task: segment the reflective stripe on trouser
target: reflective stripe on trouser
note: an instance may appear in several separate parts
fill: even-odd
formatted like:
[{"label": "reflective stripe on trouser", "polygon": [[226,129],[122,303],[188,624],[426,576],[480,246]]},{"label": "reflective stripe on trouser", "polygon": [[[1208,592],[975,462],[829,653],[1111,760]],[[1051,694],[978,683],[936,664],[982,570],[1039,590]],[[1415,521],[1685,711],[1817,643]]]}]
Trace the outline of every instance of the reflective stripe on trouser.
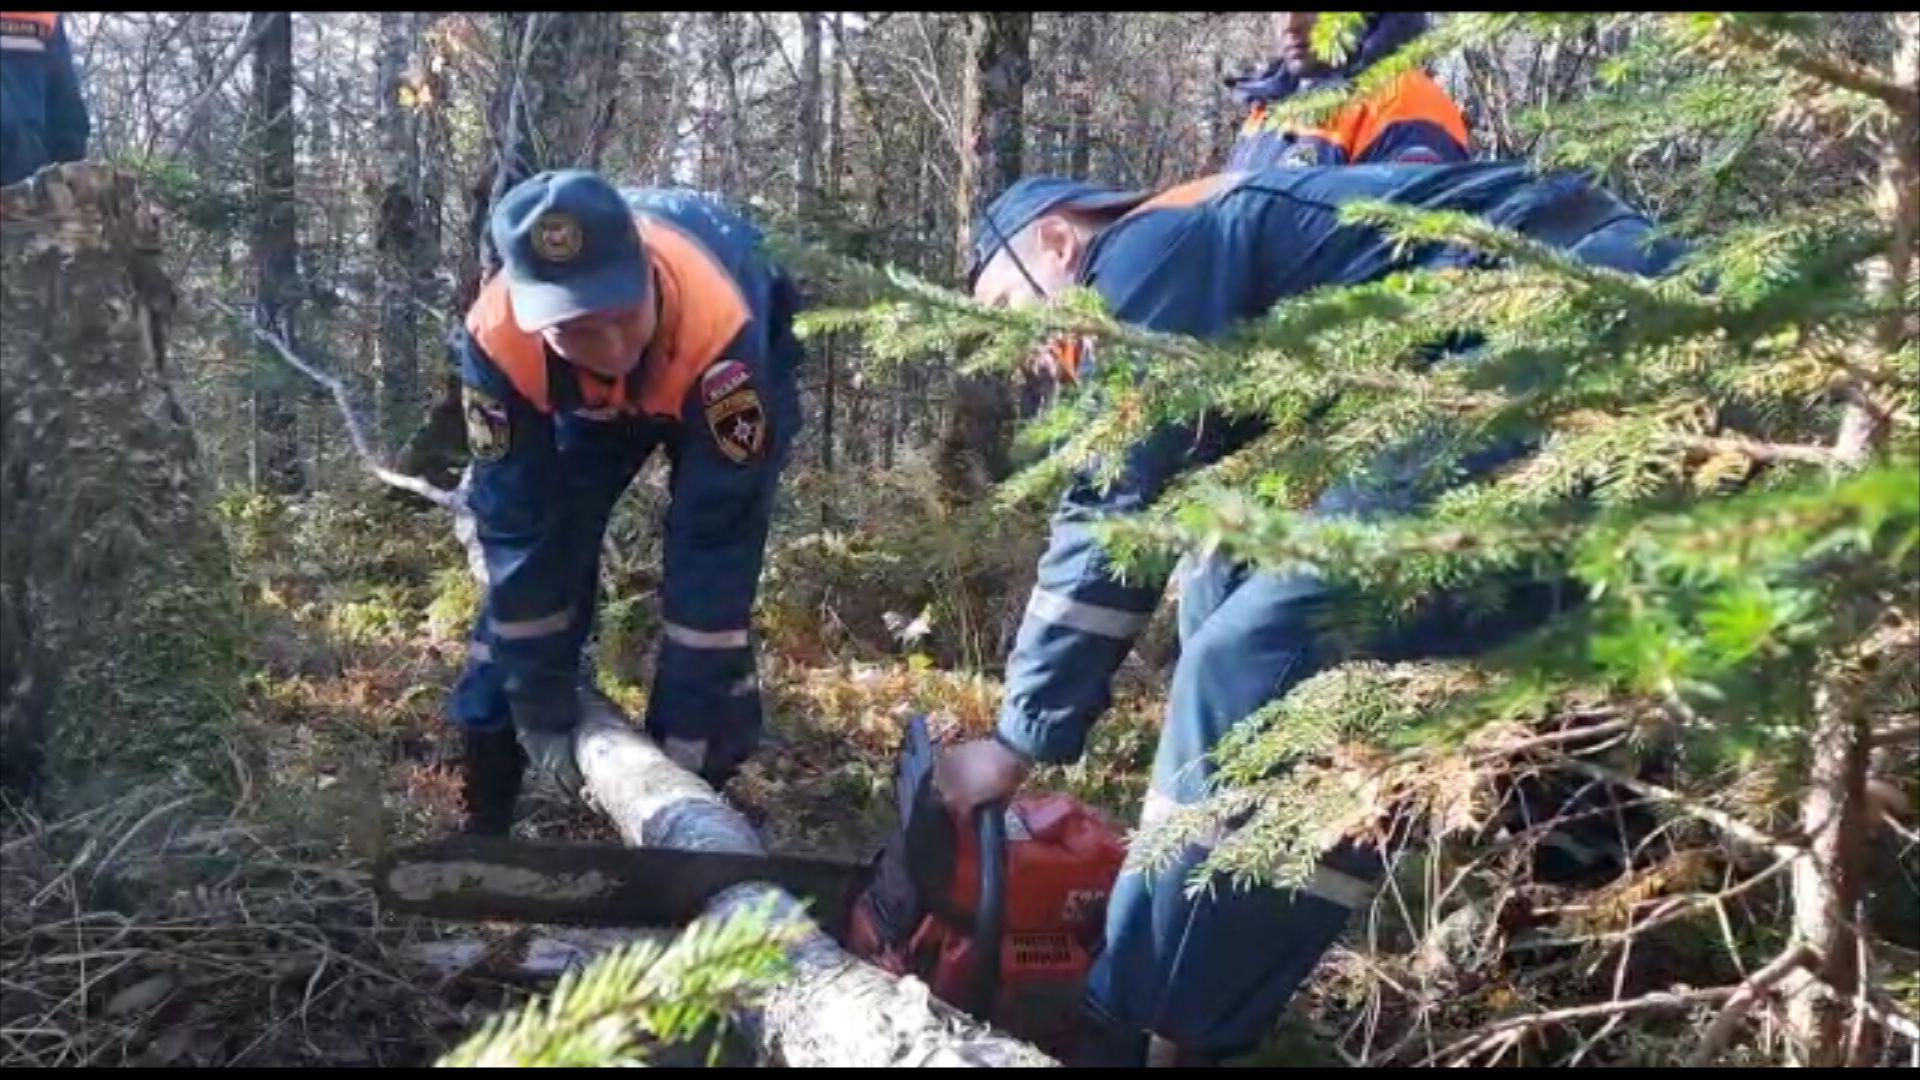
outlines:
[{"label": "reflective stripe on trouser", "polygon": [[[581,425],[568,421],[560,424],[562,439],[578,447],[565,483],[566,512],[571,520],[569,553],[559,564],[572,579],[572,606],[516,619],[500,619],[489,601],[483,610],[470,640],[468,663],[456,687],[451,708],[452,720],[465,728],[484,729],[510,722],[506,673],[497,660],[504,649],[537,650],[548,671],[572,671],[583,665],[582,650],[595,625],[602,540],[611,509],[652,447],[617,425]],[[604,444],[599,453],[586,453],[586,443]]]},{"label": "reflective stripe on trouser", "polygon": [[662,627],[665,638],[679,645],[692,649],[720,650],[725,649],[743,649],[749,645],[749,631],[745,628],[715,631],[696,630],[673,622],[665,622]]},{"label": "reflective stripe on trouser", "polygon": [[1130,641],[1151,618],[1151,612],[1141,613],[1074,600],[1064,595],[1036,587],[1031,593],[1027,611],[1028,617],[1107,638]]},{"label": "reflective stripe on trouser", "polygon": [[[1209,849],[1194,844],[1172,865],[1149,878],[1131,868],[1119,877],[1109,906],[1105,948],[1089,978],[1089,995],[1100,1009],[1128,1026],[1162,1035],[1195,1052],[1224,1057],[1251,1049],[1270,1029],[1287,1002],[1346,924],[1354,903],[1366,899],[1365,861],[1335,863],[1307,890],[1268,888],[1238,890],[1225,880],[1195,899],[1186,897],[1186,880]],[[1212,766],[1207,756],[1227,730],[1303,678],[1318,664],[1310,615],[1322,592],[1312,578],[1243,572],[1222,558],[1202,558],[1183,567],[1180,621],[1183,640],[1143,824],[1202,797]]]},{"label": "reflective stripe on trouser", "polygon": [[1353,912],[1368,905],[1375,886],[1362,872],[1370,860],[1347,853],[1318,868],[1306,886],[1298,890],[1267,887],[1240,889],[1224,879],[1196,898],[1188,897],[1186,883],[1210,848],[1191,844],[1174,863],[1149,877],[1130,867],[1118,877],[1108,908],[1104,949],[1089,976],[1088,994],[1093,1004],[1127,1030],[1153,1032],[1189,1051],[1217,1059],[1248,1052],[1270,1033],[1282,1010],[1346,926]]},{"label": "reflective stripe on trouser", "polygon": [[743,639],[739,646],[715,647],[711,636],[698,645],[689,645],[684,635],[663,635],[645,722],[648,733],[679,763],[703,774],[710,782],[723,781],[757,746],[763,723],[760,690],[753,651]]},{"label": "reflective stripe on trouser", "polygon": [[[532,639],[510,639],[496,632],[496,623],[484,610],[469,641],[466,666],[455,688],[450,712],[454,722],[462,727],[479,730],[489,729],[511,721],[505,670],[497,661],[498,650],[518,644],[523,647]],[[561,630],[547,635],[551,640],[538,643],[543,652],[555,658],[554,664],[562,670],[581,663],[582,648],[592,624],[593,593],[588,593],[568,615]]]}]

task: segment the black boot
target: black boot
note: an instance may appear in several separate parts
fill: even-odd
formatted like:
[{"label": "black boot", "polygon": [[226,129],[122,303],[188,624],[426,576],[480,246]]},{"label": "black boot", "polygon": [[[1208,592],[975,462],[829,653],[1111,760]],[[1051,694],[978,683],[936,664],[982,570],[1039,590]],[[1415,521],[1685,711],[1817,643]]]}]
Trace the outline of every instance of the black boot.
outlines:
[{"label": "black boot", "polygon": [[521,786],[526,759],[510,724],[482,731],[464,730],[464,796],[466,812],[465,832],[476,835],[503,836],[509,832],[514,818],[515,805]]}]

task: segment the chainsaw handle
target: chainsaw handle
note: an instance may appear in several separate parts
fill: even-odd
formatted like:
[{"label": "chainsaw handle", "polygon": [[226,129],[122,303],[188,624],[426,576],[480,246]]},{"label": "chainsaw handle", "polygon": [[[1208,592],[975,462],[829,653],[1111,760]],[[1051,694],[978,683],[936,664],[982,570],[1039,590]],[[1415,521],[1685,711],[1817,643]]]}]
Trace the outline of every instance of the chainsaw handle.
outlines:
[{"label": "chainsaw handle", "polygon": [[1000,980],[1001,944],[1005,926],[1007,859],[1006,816],[1007,802],[1000,801],[981,805],[975,809],[975,825],[980,856],[981,878],[973,938],[974,946],[973,980],[970,1012],[977,1018],[989,1023]]}]

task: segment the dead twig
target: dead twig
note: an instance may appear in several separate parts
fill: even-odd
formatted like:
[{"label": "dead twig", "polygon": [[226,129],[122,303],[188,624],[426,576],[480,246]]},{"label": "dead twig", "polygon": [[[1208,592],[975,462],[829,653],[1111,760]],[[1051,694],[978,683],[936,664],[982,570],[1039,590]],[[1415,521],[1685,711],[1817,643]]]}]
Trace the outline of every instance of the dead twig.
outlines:
[{"label": "dead twig", "polygon": [[1807,965],[1813,954],[1811,948],[1802,943],[1790,948],[1755,972],[1735,990],[1709,1025],[1686,1063],[1691,1067],[1702,1067],[1710,1063],[1721,1051],[1733,1033],[1760,999],[1788,974]]},{"label": "dead twig", "polygon": [[1627,1014],[1679,1010],[1725,1001],[1740,990],[1741,986],[1721,986],[1694,990],[1656,992],[1629,999],[1558,1009],[1516,1017],[1490,1024],[1473,1037],[1450,1045],[1423,1061],[1421,1065],[1430,1065],[1440,1058],[1457,1051],[1462,1055],[1460,1059],[1511,1043],[1527,1033],[1542,1027]]},{"label": "dead twig", "polygon": [[[219,61],[218,72],[201,94],[187,108],[187,118],[181,130],[170,143],[168,155],[176,157],[183,153],[211,113],[212,103],[245,59],[280,19],[291,17],[288,13],[278,12],[269,15],[252,32],[237,35],[228,53]],[[154,126],[155,135],[164,126],[164,122]],[[169,122],[177,113],[168,116]]]},{"label": "dead twig", "polygon": [[1773,836],[1723,811],[1677,792],[1638,779],[1626,774],[1578,759],[1568,759],[1560,763],[1561,767],[1613,784],[1676,808],[1719,829],[1729,837],[1746,845],[1771,852],[1782,858],[1797,858],[1807,853],[1807,849]]}]

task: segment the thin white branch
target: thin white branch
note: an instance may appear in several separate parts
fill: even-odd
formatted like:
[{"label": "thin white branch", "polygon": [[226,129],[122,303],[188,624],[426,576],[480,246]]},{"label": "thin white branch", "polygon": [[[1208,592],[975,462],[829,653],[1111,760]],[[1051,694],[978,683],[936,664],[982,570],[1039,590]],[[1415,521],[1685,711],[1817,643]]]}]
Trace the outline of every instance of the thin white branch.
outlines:
[{"label": "thin white branch", "polygon": [[254,336],[267,345],[287,364],[314,382],[330,391],[341,414],[354,449],[368,470],[382,482],[417,495],[460,516],[467,512],[464,500],[459,492],[442,489],[421,478],[395,471],[382,461],[367,438],[363,425],[352,407],[347,387],[341,379],[318,369],[297,354],[282,337],[266,329],[218,299],[211,299],[212,305],[245,325]]},{"label": "thin white branch", "polygon": [[1797,858],[1807,853],[1804,848],[1783,841],[1718,809],[1676,792],[1639,780],[1632,776],[1576,759],[1560,762],[1560,766],[1621,787],[1641,795],[1666,803],[1716,827],[1736,841],[1773,853],[1782,858]]}]

